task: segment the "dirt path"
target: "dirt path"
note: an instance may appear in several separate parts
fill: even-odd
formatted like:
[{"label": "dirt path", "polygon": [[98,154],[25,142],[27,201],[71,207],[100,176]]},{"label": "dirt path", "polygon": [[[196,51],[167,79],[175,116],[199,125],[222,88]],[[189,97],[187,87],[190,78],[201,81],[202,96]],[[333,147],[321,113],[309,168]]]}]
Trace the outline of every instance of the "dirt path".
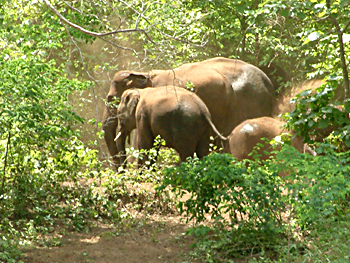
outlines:
[{"label": "dirt path", "polygon": [[119,230],[115,227],[100,226],[90,230],[89,233],[66,233],[60,237],[61,246],[49,248],[45,247],[39,247],[28,249],[25,255],[24,262],[29,263],[38,263],[59,262],[66,263],[95,262],[104,263],[115,262],[119,263],[154,262],[193,262],[188,259],[191,245],[195,239],[185,235],[188,225],[181,223],[179,217],[158,217],[159,218],[143,219],[138,219],[131,225],[126,224]]},{"label": "dirt path", "polygon": [[[194,238],[185,234],[191,223],[185,224],[178,213],[175,208],[165,212],[161,212],[159,208],[154,210],[152,216],[145,211],[140,212],[133,209],[132,200],[129,200],[131,203],[127,204],[128,210],[132,218],[128,219],[124,219],[114,225],[107,225],[100,223],[96,223],[97,226],[91,229],[87,232],[71,232],[64,229],[64,227],[59,228],[48,236],[42,238],[44,244],[51,244],[47,246],[33,246],[25,251],[25,257],[21,259],[26,263],[86,263],[90,262],[103,263],[154,263],[197,262],[189,258],[189,254],[192,250],[191,245],[195,242]],[[149,200],[154,195],[155,191],[151,183],[142,183],[136,187],[139,192],[137,192],[135,186],[129,184],[128,188],[132,193],[139,194],[140,199]],[[183,200],[189,199],[189,195],[184,195]]]}]

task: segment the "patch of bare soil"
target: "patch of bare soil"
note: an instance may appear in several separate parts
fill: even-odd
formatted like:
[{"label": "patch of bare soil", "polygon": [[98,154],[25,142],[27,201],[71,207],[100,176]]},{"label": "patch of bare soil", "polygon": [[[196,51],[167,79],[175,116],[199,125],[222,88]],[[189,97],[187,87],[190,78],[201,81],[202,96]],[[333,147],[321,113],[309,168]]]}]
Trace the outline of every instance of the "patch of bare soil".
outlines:
[{"label": "patch of bare soil", "polygon": [[188,225],[181,222],[179,217],[162,216],[158,216],[153,218],[133,220],[132,225],[124,224],[123,227],[114,227],[101,225],[92,229],[87,233],[80,233],[74,232],[66,233],[60,237],[61,245],[57,247],[37,247],[28,249],[25,255],[24,262],[29,263],[37,263],[60,262],[64,263],[95,262],[103,263],[116,262],[120,263],[145,262],[193,262],[188,260],[188,255],[191,249],[190,246],[194,243],[194,238],[185,235]]},{"label": "patch of bare soil", "polygon": [[[108,225],[101,223],[96,223],[96,226],[87,232],[81,232],[67,231],[63,226],[54,233],[42,238],[44,244],[51,244],[48,246],[33,246],[25,251],[25,256],[22,260],[26,263],[81,263],[85,262],[112,263],[129,263],[148,262],[152,263],[179,262],[196,262],[189,259],[189,253],[191,250],[191,245],[195,242],[194,238],[185,234],[187,230],[192,225],[184,223],[179,214],[175,211],[155,213],[151,215],[138,212],[132,209],[129,202],[126,206],[133,218],[123,219],[118,223],[114,225]],[[154,194],[155,191],[150,183],[143,183],[138,187],[141,193],[143,188],[148,194]],[[136,191],[135,186],[129,185],[129,189]]]}]

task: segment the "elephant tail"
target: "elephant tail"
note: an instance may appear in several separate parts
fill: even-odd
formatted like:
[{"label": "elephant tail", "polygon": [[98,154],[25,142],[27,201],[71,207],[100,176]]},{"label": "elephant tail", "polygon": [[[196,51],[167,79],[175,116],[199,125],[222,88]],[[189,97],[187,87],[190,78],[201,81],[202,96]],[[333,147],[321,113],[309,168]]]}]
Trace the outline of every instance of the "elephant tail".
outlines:
[{"label": "elephant tail", "polygon": [[210,115],[205,115],[206,118],[213,131],[216,133],[221,140],[225,141],[229,138],[223,136],[223,135],[220,134],[220,133],[215,126],[212,121]]}]

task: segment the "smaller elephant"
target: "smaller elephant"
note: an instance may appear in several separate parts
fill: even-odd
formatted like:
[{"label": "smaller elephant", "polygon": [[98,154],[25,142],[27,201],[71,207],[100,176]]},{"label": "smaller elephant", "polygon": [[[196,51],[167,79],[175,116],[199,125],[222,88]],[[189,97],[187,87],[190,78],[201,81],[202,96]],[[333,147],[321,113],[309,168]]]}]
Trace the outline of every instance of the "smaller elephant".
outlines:
[{"label": "smaller elephant", "polygon": [[[212,130],[217,134],[220,139],[224,140],[228,139],[220,134],[212,122],[210,113],[207,107],[201,99],[194,93],[180,87],[166,86],[156,88],[130,89],[123,92],[117,114],[118,120],[117,135],[115,139],[119,153],[125,153],[125,139],[135,127],[137,131],[137,145],[138,149],[152,149],[154,140],[159,134],[165,141],[167,147],[175,149],[178,152],[181,162],[196,153],[199,159],[209,154],[210,135]],[[120,162],[124,164],[125,158],[122,154]]]},{"label": "smaller elephant", "polygon": [[[270,140],[284,133],[294,135],[294,132],[288,131],[282,127],[285,123],[276,119],[269,117],[259,117],[261,118],[250,119],[243,122],[236,127],[228,137],[228,143],[223,151],[230,153],[239,160],[248,159],[253,159],[253,156],[248,155],[253,151],[253,149],[259,142],[265,146],[260,148],[256,153],[261,156],[260,159],[265,160],[269,158],[272,154],[266,154],[265,151],[269,153],[273,150],[272,146],[268,144],[269,143],[260,138],[266,138]],[[300,153],[304,152],[304,144],[303,139],[299,136],[294,136],[291,141],[291,145],[296,148]]]}]

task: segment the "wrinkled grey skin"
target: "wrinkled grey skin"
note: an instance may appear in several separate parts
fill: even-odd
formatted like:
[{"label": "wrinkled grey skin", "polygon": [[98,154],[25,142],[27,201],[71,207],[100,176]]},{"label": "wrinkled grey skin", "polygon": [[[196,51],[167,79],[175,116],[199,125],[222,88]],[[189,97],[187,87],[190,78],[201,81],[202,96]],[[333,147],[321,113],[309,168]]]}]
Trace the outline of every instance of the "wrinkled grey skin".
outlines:
[{"label": "wrinkled grey skin", "polygon": [[116,108],[112,106],[118,103],[115,98],[119,98],[126,89],[135,88],[141,89],[147,87],[174,86],[186,87],[187,83],[200,98],[201,98],[208,108],[214,124],[217,128],[219,132],[225,136],[229,135],[236,126],[244,120],[264,116],[272,116],[275,99],[275,92],[270,80],[263,71],[254,66],[239,60],[218,57],[201,62],[185,64],[172,70],[155,70],[148,72],[121,71],[116,73],[109,90],[103,121],[103,129],[105,133],[105,140],[111,155],[115,164],[121,164],[117,157],[118,152],[116,144],[114,140],[118,123],[116,116]]},{"label": "wrinkled grey skin", "polygon": [[[125,139],[135,127],[137,131],[137,148],[149,150],[153,147],[154,139],[159,135],[165,140],[166,146],[175,149],[178,153],[180,157],[180,161],[185,161],[187,157],[193,156],[195,152],[200,159],[209,153],[210,133],[212,129],[221,140],[227,140],[217,130],[213,123],[208,109],[202,100],[194,93],[179,87],[168,87],[138,89],[130,89],[125,91],[122,95],[120,104],[117,112],[118,118],[118,123],[116,140],[117,148],[119,153],[125,153]],[[121,155],[120,163],[125,163],[125,155]]]},{"label": "wrinkled grey skin", "polygon": [[[225,148],[224,152],[230,153],[239,160],[248,159],[253,159],[254,157],[249,155],[253,150],[254,147],[259,143],[265,145],[257,151],[257,154],[261,155],[261,159],[267,159],[271,156],[270,152],[274,149],[265,141],[261,140],[261,138],[266,138],[270,140],[284,133],[294,135],[294,132],[288,131],[282,127],[285,123],[276,119],[269,117],[259,117],[261,118],[250,119],[243,122],[236,127],[228,137],[228,143]],[[291,145],[296,148],[299,152],[304,153],[304,144],[303,140],[300,136],[296,136],[292,138]],[[265,154],[266,151],[269,154]]]}]

